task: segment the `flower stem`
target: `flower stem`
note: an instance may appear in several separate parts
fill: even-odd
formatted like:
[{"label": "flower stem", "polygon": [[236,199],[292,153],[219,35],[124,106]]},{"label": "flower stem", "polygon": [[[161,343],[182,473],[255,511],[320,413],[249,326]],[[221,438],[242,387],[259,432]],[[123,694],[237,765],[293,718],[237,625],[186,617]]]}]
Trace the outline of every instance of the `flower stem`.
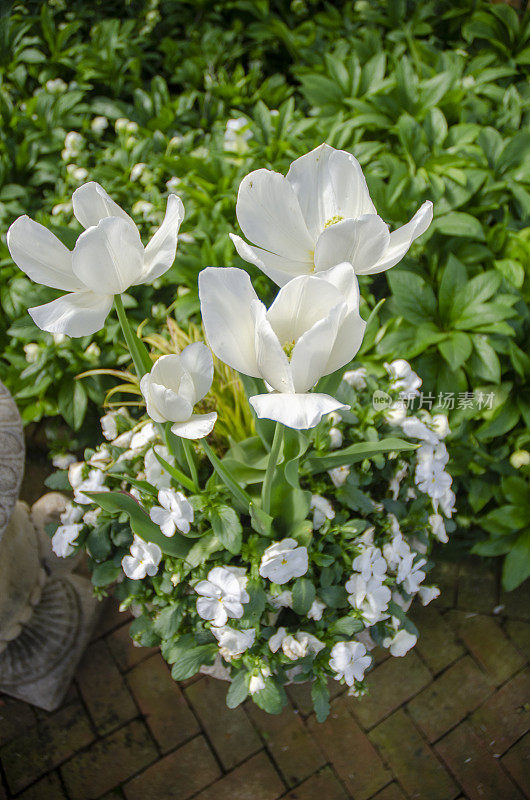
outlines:
[{"label": "flower stem", "polygon": [[280,451],[283,440],[284,427],[280,422],[276,422],[275,431],[262,488],[262,509],[265,513],[270,514],[270,509],[272,486],[274,475],[277,465]]},{"label": "flower stem", "polygon": [[252,499],[238,484],[232,477],[229,472],[224,466],[221,461],[212,450],[204,438],[200,440],[204,451],[218,475],[245,512],[249,514],[249,509]]},{"label": "flower stem", "polygon": [[152,364],[145,346],[132,330],[126,316],[121,295],[114,295],[114,302],[117,314],[124,337],[135,367],[139,379],[145,374],[150,371]]},{"label": "flower stem", "polygon": [[191,443],[189,440],[182,438],[182,444],[187,463],[191,478],[195,485],[198,486],[198,476],[197,469],[195,461],[195,456],[192,447]]}]

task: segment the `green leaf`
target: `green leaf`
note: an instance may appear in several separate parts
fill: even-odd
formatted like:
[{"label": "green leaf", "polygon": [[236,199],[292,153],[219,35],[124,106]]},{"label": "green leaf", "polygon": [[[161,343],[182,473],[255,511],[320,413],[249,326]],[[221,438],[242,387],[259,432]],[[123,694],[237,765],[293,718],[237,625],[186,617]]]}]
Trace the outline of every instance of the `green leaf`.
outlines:
[{"label": "green leaf", "polygon": [[349,615],[347,615],[336,620],[330,627],[329,634],[341,636],[351,636],[365,628],[363,621]]},{"label": "green leaf", "polygon": [[448,322],[452,319],[458,318],[458,310],[455,306],[456,297],[460,289],[464,287],[467,280],[467,272],[465,266],[451,254],[443,273],[438,296],[438,304],[440,315],[443,320]]},{"label": "green leaf", "polygon": [[95,528],[90,531],[85,542],[85,546],[90,556],[97,561],[103,561],[111,555],[113,549],[110,537],[110,523]]},{"label": "green leaf", "polygon": [[415,450],[418,445],[396,438],[390,437],[374,442],[361,442],[331,453],[318,453],[312,452],[304,462],[304,468],[311,474],[319,474],[335,467],[352,464],[379,454],[393,451],[398,452]]},{"label": "green leaf", "polygon": [[237,554],[241,551],[242,539],[242,527],[238,515],[231,507],[224,505],[211,510],[208,515],[214,533],[225,548],[233,554]]},{"label": "green leaf", "polygon": [[279,714],[287,704],[287,697],[284,689],[270,676],[265,679],[265,685],[262,690],[252,695],[253,702],[268,713],[275,714]]},{"label": "green leaf", "polygon": [[44,480],[44,485],[51,490],[62,492],[71,492],[72,488],[68,478],[68,470],[60,470],[53,473]]},{"label": "green leaf", "polygon": [[334,585],[326,587],[323,586],[319,588],[319,595],[326,604],[327,605],[332,608],[340,608],[348,605],[348,598],[347,591],[341,586]]},{"label": "green leaf", "polygon": [[525,530],[517,539],[511,550],[506,557],[503,564],[502,583],[505,590],[510,591],[514,589],[518,586],[530,576],[530,530]]},{"label": "green leaf", "polygon": [[249,692],[248,686],[249,684],[249,673],[245,670],[241,670],[234,676],[227,692],[226,701],[228,708],[234,709],[246,700]]},{"label": "green leaf", "polygon": [[400,270],[388,273],[387,278],[392,290],[393,295],[392,302],[396,309],[398,315],[402,316],[411,323],[418,324],[425,322],[431,322],[436,312],[436,298],[432,289],[421,277],[408,270]]},{"label": "green leaf", "polygon": [[195,675],[203,664],[207,665],[212,663],[218,651],[217,645],[213,643],[198,646],[190,649],[181,649],[173,664],[171,671],[171,675],[175,681],[185,680]]},{"label": "green leaf", "polygon": [[442,216],[435,218],[433,226],[437,231],[447,236],[465,237],[475,239],[481,241],[485,240],[484,232],[482,226],[478,220],[469,214],[462,212],[453,211]]},{"label": "green leaf", "polygon": [[183,616],[183,610],[179,605],[171,603],[161,609],[154,621],[153,627],[156,633],[163,639],[168,639],[176,634]]},{"label": "green leaf", "polygon": [[315,599],[316,593],[313,582],[306,578],[300,578],[295,581],[292,589],[293,605],[293,610],[301,616],[306,616]]},{"label": "green leaf", "polygon": [[246,629],[259,625],[266,603],[266,595],[260,583],[254,580],[249,580],[247,584],[246,589],[250,598],[249,602],[243,605],[244,611],[240,626]]},{"label": "green leaf", "polygon": [[119,576],[123,574],[120,565],[116,565],[113,561],[107,561],[95,566],[92,572],[91,580],[93,585],[97,587],[104,587],[112,583],[117,580]]},{"label": "green leaf", "polygon": [[438,348],[440,352],[452,370],[456,370],[467,361],[471,354],[473,347],[471,338],[466,334],[462,332],[455,332],[450,335],[449,338],[439,343]]},{"label": "green leaf", "polygon": [[505,495],[509,502],[524,508],[530,509],[530,488],[527,482],[523,479],[516,476],[509,476],[502,479],[502,488]]},{"label": "green leaf", "polygon": [[328,717],[330,710],[329,690],[325,681],[320,679],[318,679],[313,682],[311,690],[312,699],[317,721],[320,723],[324,722]]},{"label": "green leaf", "polygon": [[250,510],[251,525],[254,530],[261,535],[266,536],[272,536],[272,531],[273,517],[265,513],[256,503],[251,502],[249,510]]},{"label": "green leaf", "polygon": [[176,532],[173,537],[167,537],[162,534],[160,529],[150,518],[131,495],[124,492],[86,492],[87,496],[95,503],[110,514],[127,513],[133,532],[146,541],[156,543],[166,555],[185,557],[190,548],[190,542]]}]

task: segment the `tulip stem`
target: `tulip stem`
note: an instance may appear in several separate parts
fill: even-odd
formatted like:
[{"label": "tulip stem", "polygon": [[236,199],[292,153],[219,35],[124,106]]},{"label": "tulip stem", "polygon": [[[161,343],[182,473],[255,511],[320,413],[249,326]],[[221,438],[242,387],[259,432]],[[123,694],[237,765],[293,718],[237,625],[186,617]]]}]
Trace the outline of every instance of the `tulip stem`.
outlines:
[{"label": "tulip stem", "polygon": [[206,455],[210,461],[214,469],[233,496],[238,502],[246,513],[249,513],[250,504],[252,503],[252,499],[238,484],[232,477],[229,472],[224,466],[221,460],[217,457],[203,437],[201,444]]},{"label": "tulip stem", "polygon": [[198,486],[198,476],[194,453],[192,447],[191,443],[189,440],[182,438],[181,440],[183,448],[191,478],[195,485]]},{"label": "tulip stem", "polygon": [[278,463],[278,459],[283,440],[284,427],[280,422],[276,422],[275,431],[262,488],[262,509],[265,513],[270,514],[271,497],[274,474]]},{"label": "tulip stem", "polygon": [[136,372],[139,378],[150,371],[152,364],[145,346],[132,330],[128,321],[122,301],[121,295],[114,295],[114,302],[119,322],[128,348],[134,364]]}]

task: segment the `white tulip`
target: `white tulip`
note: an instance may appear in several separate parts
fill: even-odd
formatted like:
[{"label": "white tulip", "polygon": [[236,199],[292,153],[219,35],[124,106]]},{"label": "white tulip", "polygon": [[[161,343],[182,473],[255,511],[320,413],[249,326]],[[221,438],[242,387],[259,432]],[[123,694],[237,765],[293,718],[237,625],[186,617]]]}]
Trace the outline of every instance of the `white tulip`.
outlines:
[{"label": "white tulip", "polygon": [[162,557],[162,552],[159,546],[154,543],[145,541],[140,537],[134,534],[134,539],[130,549],[130,555],[124,556],[121,563],[123,571],[127,577],[133,580],[139,580],[149,576],[153,576],[157,573],[159,564]]},{"label": "white tulip", "polygon": [[307,572],[308,566],[308,555],[307,548],[303,546],[299,546],[295,539],[286,538],[269,546],[263,554],[259,568],[259,572],[262,577],[267,578],[273,583],[282,584],[286,583],[294,577],[301,577]]},{"label": "white tulip", "polygon": [[86,230],[79,236],[73,251],[69,251],[54,234],[25,215],[18,218],[7,231],[7,242],[11,255],[17,266],[36,282],[69,293],[49,303],[28,310],[37,326],[43,330],[75,337],[92,334],[101,329],[112,306],[114,295],[121,294],[131,286],[150,283],[163,274],[171,267],[175,257],[178,230],[184,215],[183,203],[176,195],[169,195],[164,221],[145,248],[142,243],[138,229],[130,216],[116,204],[99,184],[89,181],[73,193],[73,209],[76,217]]},{"label": "white tulip", "polygon": [[390,234],[386,224],[376,213],[359,162],[350,154],[323,144],[292,163],[286,176],[264,169],[252,172],[243,179],[239,189],[236,210],[238,221],[244,235],[257,246],[250,246],[240,236],[231,235],[238,253],[244,260],[255,265],[281,287],[295,276],[322,272],[342,262],[351,263],[357,274],[374,274],[389,269],[401,260],[415,239],[426,230],[432,219],[432,202],[425,202],[409,223]]},{"label": "white tulip", "polygon": [[83,527],[82,523],[70,523],[58,527],[53,536],[51,542],[52,550],[58,557],[65,558],[72,554],[75,550],[73,545]]},{"label": "white tulip", "polygon": [[280,290],[274,302],[268,310],[258,299],[247,272],[231,268],[207,268],[199,274],[199,293],[206,336],[213,351],[225,363],[244,374],[263,379],[272,392],[251,397],[250,402],[258,417],[276,420],[294,429],[306,429],[316,426],[324,414],[346,407],[329,395],[309,392],[322,376],[332,373],[350,361],[358,350],[364,334],[365,324],[359,314],[359,293],[357,281],[351,265],[341,264],[319,276],[302,276],[294,279]]},{"label": "white tulip", "polygon": [[212,384],[214,367],[212,353],[203,343],[199,342],[187,346],[180,354],[165,355],[159,358],[152,367],[151,372],[143,376],[140,383],[140,389],[146,401],[148,416],[157,423],[169,421],[174,423],[171,429],[175,435],[188,439],[199,439],[209,434],[213,428],[217,417],[215,412],[204,414],[193,414],[193,406],[206,395]]},{"label": "white tulip", "polygon": [[343,678],[348,686],[352,686],[356,680],[362,682],[366,669],[370,666],[372,659],[366,653],[366,648],[364,644],[355,641],[349,642],[342,641],[335,644],[332,649],[329,664],[335,675],[335,680],[340,680]]},{"label": "white tulip", "polygon": [[158,494],[158,499],[160,506],[153,507],[150,511],[150,517],[153,522],[159,526],[164,536],[169,537],[174,536],[176,528],[185,534],[189,533],[190,525],[194,519],[194,512],[193,508],[183,493],[179,491],[175,491],[169,488],[162,488]]}]

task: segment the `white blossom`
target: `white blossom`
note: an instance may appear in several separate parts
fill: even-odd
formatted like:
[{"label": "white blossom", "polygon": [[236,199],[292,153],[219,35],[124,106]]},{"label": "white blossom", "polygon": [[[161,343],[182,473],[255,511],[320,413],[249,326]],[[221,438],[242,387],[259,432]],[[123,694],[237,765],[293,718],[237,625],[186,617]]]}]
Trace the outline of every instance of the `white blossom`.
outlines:
[{"label": "white blossom", "polygon": [[147,445],[156,439],[158,435],[156,427],[152,422],[148,422],[141,427],[138,431],[134,432],[130,440],[130,448],[133,450],[142,450]]},{"label": "white blossom", "polygon": [[290,538],[286,538],[269,546],[263,554],[259,568],[259,572],[262,577],[267,578],[273,582],[281,585],[296,577],[301,577],[307,572],[308,566],[308,555],[307,548],[303,546],[299,546],[295,539]]},{"label": "white blossom", "polygon": [[105,473],[98,469],[91,469],[88,474],[88,477],[80,482],[74,489],[74,500],[81,505],[87,505],[93,502],[84,492],[96,492],[109,491],[109,488],[105,484]]},{"label": "white blossom", "polygon": [[335,487],[338,488],[342,486],[346,481],[350,473],[350,468],[346,466],[340,466],[327,471]]},{"label": "white blossom", "polygon": [[76,458],[73,454],[67,453],[62,453],[56,454],[52,457],[52,465],[58,469],[63,470],[67,469],[70,465],[76,463]]},{"label": "white blossom", "polygon": [[361,367],[354,370],[346,371],[343,375],[342,379],[349,385],[356,390],[359,391],[363,390],[367,384],[365,379],[367,374],[366,368]]},{"label": "white blossom", "polygon": [[335,516],[335,512],[330,502],[325,498],[319,495],[312,495],[310,507],[313,509],[313,526],[314,530],[319,530],[324,524],[326,520],[333,520]]},{"label": "white blossom", "polygon": [[513,452],[510,456],[510,463],[515,469],[519,469],[524,466],[528,466],[530,463],[530,453],[526,450],[518,450]]},{"label": "white blossom", "polygon": [[103,116],[95,116],[91,122],[91,128],[94,133],[98,134],[102,134],[107,128],[109,123],[107,118]]},{"label": "white blossom", "polygon": [[387,648],[393,657],[402,657],[415,645],[418,637],[401,628],[392,638],[388,637],[383,640],[383,647]]},{"label": "white blossom", "polygon": [[348,686],[352,686],[355,681],[362,681],[366,670],[371,665],[371,657],[367,655],[366,647],[362,643],[354,641],[348,642],[343,641],[335,644],[332,649],[329,664],[335,675],[336,680],[344,679]]},{"label": "white blossom", "polygon": [[83,510],[70,502],[67,502],[64,510],[60,516],[60,521],[63,526],[68,526],[72,524],[80,521],[83,515]]},{"label": "white blossom", "polygon": [[265,679],[271,675],[270,667],[263,666],[252,673],[249,680],[249,693],[252,695],[259,692],[265,688]]},{"label": "white blossom", "polygon": [[326,607],[326,604],[317,598],[313,602],[307,614],[307,617],[316,621],[320,620]]},{"label": "white blossom", "polygon": [[61,525],[56,530],[52,538],[51,544],[53,552],[59,557],[65,558],[72,554],[75,550],[73,545],[83,527],[82,523],[73,523],[71,524]]},{"label": "white blossom", "polygon": [[418,590],[418,594],[420,598],[422,605],[426,606],[433,600],[437,598],[440,594],[439,588],[434,586],[420,586]]},{"label": "white blossom", "polygon": [[190,525],[194,519],[194,512],[193,508],[183,493],[169,488],[162,488],[158,494],[158,499],[160,506],[153,507],[150,511],[150,517],[152,521],[160,527],[162,533],[167,537],[172,537],[177,529],[185,534],[189,533]]},{"label": "white blossom", "polygon": [[387,617],[387,608],[391,598],[391,592],[389,588],[376,578],[371,578],[366,582],[359,573],[354,573],[345,586],[348,596],[348,600],[353,607],[360,611],[365,621],[371,625]]},{"label": "white blossom", "polygon": [[244,117],[233,119],[229,119],[226,124],[224,139],[224,149],[229,152],[233,152],[241,155],[248,150],[248,140],[253,136],[252,132],[249,128],[249,121]]},{"label": "white blossom", "polygon": [[328,432],[330,441],[330,449],[336,449],[341,447],[343,442],[343,436],[341,430],[333,426]]},{"label": "white blossom", "polygon": [[168,463],[172,466],[175,466],[175,459],[168,449],[165,445],[156,445],[147,451],[144,458],[144,465],[145,477],[147,481],[158,489],[168,489],[171,485],[171,476],[164,468],[157,459],[155,454],[159,455]]},{"label": "white blossom", "polygon": [[124,556],[121,563],[123,571],[127,577],[133,580],[140,580],[148,576],[152,576],[156,575],[160,561],[162,557],[162,552],[160,548],[157,544],[145,541],[140,537],[135,534],[133,542],[130,548],[130,555]]},{"label": "white blossom", "polygon": [[229,617],[234,618],[242,618],[244,611],[243,605],[249,602],[250,598],[246,590],[241,588],[238,578],[225,567],[214,567],[208,574],[207,579],[199,582],[194,588],[199,597],[197,601],[197,613],[204,619],[211,620],[217,628],[225,625]]},{"label": "white blossom", "polygon": [[381,549],[374,547],[366,547],[353,561],[353,570],[360,573],[364,581],[366,582],[373,578],[381,582],[384,580],[387,568],[387,564],[381,553]]},{"label": "white blossom", "polygon": [[213,634],[219,642],[219,654],[227,661],[242,654],[252,646],[255,640],[256,632],[254,628],[243,630],[238,630],[226,625],[219,627],[212,626],[211,630]]},{"label": "white blossom", "polygon": [[432,533],[438,541],[444,543],[448,543],[448,536],[446,531],[443,517],[439,514],[433,514],[429,516],[429,523],[431,527]]},{"label": "white blossom", "polygon": [[412,369],[409,363],[403,359],[398,359],[384,365],[391,379],[391,387],[396,390],[400,390],[401,396],[414,397],[419,394],[418,390],[422,384],[422,380]]}]

